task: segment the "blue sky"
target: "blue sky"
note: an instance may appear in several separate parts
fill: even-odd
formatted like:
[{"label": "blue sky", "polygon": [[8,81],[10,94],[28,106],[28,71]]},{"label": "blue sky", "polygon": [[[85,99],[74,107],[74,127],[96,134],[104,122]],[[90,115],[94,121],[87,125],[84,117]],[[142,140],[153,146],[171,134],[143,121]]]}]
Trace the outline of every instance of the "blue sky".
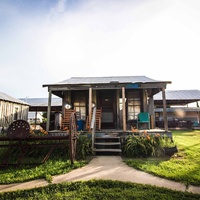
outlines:
[{"label": "blue sky", "polygon": [[0,0],[0,67],[1,71],[0,86],[0,91],[8,94],[16,98],[48,97],[47,88],[42,88],[42,84],[55,83],[76,76],[110,76],[143,75],[157,80],[168,81],[172,81],[172,84],[168,85],[166,89],[200,89],[199,78],[200,54],[200,0],[100,0]]}]

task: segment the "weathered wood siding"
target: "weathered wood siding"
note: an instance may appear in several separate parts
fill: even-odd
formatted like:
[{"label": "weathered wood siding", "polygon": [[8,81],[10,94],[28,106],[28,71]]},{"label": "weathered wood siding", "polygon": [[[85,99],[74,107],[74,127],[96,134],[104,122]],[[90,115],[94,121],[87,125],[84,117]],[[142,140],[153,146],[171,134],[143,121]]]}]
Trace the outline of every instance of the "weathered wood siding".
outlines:
[{"label": "weathered wood siding", "polygon": [[29,106],[13,102],[6,101],[2,100],[0,100],[0,127],[7,127],[16,119],[22,119],[27,121],[28,120],[28,116]]}]

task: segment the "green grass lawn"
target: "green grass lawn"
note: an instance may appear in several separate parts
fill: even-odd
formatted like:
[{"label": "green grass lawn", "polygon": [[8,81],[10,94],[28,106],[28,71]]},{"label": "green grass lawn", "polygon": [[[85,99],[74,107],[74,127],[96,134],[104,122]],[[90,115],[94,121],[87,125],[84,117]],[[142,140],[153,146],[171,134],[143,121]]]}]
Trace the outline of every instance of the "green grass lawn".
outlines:
[{"label": "green grass lawn", "polygon": [[177,145],[178,149],[178,153],[171,157],[159,158],[134,159],[124,159],[125,163],[132,167],[151,173],[158,176],[177,181],[182,182],[188,185],[192,184],[193,185],[200,186],[200,131],[198,130],[189,131],[181,130],[172,131],[173,135],[173,138]]},{"label": "green grass lawn", "polygon": [[69,160],[49,160],[44,164],[36,166],[23,166],[15,168],[16,167],[10,167],[6,169],[1,169],[0,172],[0,184],[4,184],[17,183],[38,179],[45,179],[50,182],[51,182],[52,177],[53,175],[64,174],[69,172],[74,169],[79,168],[87,164],[87,161],[84,160],[80,161],[76,161],[72,166]]},{"label": "green grass lawn", "polygon": [[175,200],[179,199],[182,200],[191,200],[200,199],[200,194],[194,194],[186,192],[173,191],[173,190],[146,185],[125,182],[105,180],[90,180],[92,181],[80,182],[82,181],[76,182],[56,184],[52,184],[46,187],[30,189],[31,190],[24,190],[16,191],[12,192],[0,193],[0,200],[12,200],[16,199],[23,200],[61,200],[65,199],[74,200],[114,200],[112,199],[121,200],[131,200],[136,199],[141,200],[145,199],[152,200]]},{"label": "green grass lawn", "polygon": [[[39,161],[43,160],[45,155],[47,155],[49,148],[34,148],[27,152],[27,153],[23,160],[27,164],[17,165],[8,165],[0,168],[0,184],[6,184],[23,182],[36,179],[41,179],[41,178],[45,179],[50,182],[51,182],[53,174],[54,175],[64,174],[69,172],[74,169],[82,167],[88,163],[85,157],[87,155],[89,147],[89,142],[87,138],[82,137],[77,144],[77,157],[79,157],[72,166],[69,156],[69,144],[66,148],[60,147],[56,148],[51,154],[49,159],[44,163],[35,165],[35,163],[39,163]],[[10,163],[15,163],[19,155],[19,148],[14,148],[10,150],[10,160],[9,158]],[[4,155],[3,149],[0,149],[0,154]]]}]

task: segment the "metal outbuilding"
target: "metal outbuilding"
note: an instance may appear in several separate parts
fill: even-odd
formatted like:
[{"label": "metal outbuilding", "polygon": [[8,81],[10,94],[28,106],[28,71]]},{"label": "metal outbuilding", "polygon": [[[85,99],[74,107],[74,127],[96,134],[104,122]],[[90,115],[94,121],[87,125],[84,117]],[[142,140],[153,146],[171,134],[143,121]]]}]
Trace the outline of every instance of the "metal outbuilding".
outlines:
[{"label": "metal outbuilding", "polygon": [[[190,103],[192,103],[200,101],[200,90],[166,90],[166,102],[167,106],[184,106]],[[154,105],[158,107],[161,106],[162,108],[162,94],[161,92],[154,95]]]},{"label": "metal outbuilding", "polygon": [[[198,90],[166,90],[166,104],[167,108],[166,110],[167,114],[168,126],[170,128],[191,128],[195,124],[199,126],[200,112],[199,102],[200,100],[200,91]],[[154,96],[155,114],[155,118],[156,126],[159,127],[163,127],[163,111],[162,104],[161,93],[159,93],[155,95]]]}]

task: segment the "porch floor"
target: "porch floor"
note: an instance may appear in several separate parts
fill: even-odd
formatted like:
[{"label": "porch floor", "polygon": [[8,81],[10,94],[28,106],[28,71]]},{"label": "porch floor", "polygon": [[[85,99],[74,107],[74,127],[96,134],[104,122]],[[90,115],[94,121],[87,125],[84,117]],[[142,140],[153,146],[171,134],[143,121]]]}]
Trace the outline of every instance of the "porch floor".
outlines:
[{"label": "porch floor", "polygon": [[114,135],[112,136],[119,135],[121,136],[126,135],[130,135],[135,134],[135,135],[144,133],[144,132],[152,134],[150,133],[165,133],[166,131],[162,129],[145,129],[139,130],[139,129],[132,131],[133,130],[128,130],[124,132],[123,130],[119,129],[100,129],[102,130],[97,130],[94,132],[99,133],[105,133],[107,135]]},{"label": "porch floor", "polygon": [[[95,131],[96,135],[97,138],[99,134],[99,137],[102,137],[101,135],[103,135],[103,137],[117,137],[121,137],[121,138],[125,137],[129,135],[139,135],[145,132],[149,134],[157,134],[157,133],[162,135],[163,134],[171,135],[171,133],[170,131],[166,132],[165,130],[156,128],[157,129],[145,129],[139,130],[139,129],[132,131],[133,130],[128,130],[124,132],[122,129],[105,129],[97,130]],[[67,134],[67,132],[62,130],[51,130],[53,131],[49,131],[49,134],[53,136],[63,136]],[[81,134],[86,134],[89,132],[84,130],[84,131],[81,132]]]}]

